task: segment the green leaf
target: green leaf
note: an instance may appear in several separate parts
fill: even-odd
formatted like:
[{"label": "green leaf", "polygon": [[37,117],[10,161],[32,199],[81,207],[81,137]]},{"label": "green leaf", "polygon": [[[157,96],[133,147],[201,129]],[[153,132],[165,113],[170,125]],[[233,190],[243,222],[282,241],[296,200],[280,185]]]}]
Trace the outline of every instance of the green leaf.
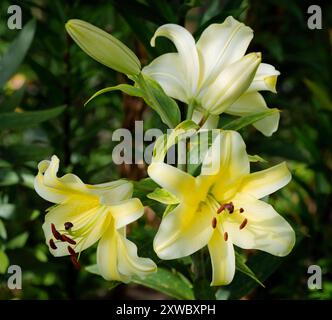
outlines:
[{"label": "green leaf", "polygon": [[4,86],[4,85],[16,71],[19,66],[22,62],[32,42],[35,32],[36,24],[34,20],[32,20],[27,23],[19,34],[17,38],[13,41],[6,52],[0,60],[0,88]]},{"label": "green leaf", "polygon": [[7,243],[6,248],[9,249],[16,249],[24,247],[29,236],[28,232],[25,232],[13,238]]},{"label": "green leaf", "polygon": [[237,131],[247,126],[265,118],[266,117],[276,113],[280,112],[280,110],[276,108],[272,108],[274,109],[269,109],[266,111],[261,112],[241,117],[226,124],[223,127],[224,130],[233,130]]},{"label": "green leaf", "polygon": [[25,86],[22,86],[19,90],[15,91],[11,96],[7,97],[3,100],[0,106],[0,113],[6,112],[10,112],[14,111],[15,108],[19,106],[23,98],[26,88]]},{"label": "green leaf", "polygon": [[0,249],[0,274],[4,274],[7,270],[9,265],[9,260],[6,254],[3,250]]},{"label": "green leaf", "polygon": [[169,128],[173,128],[181,121],[181,117],[180,110],[175,100],[166,95],[164,91],[157,81],[145,75],[140,74],[139,76],[134,79],[143,92],[145,101],[151,108],[157,112],[161,119]]},{"label": "green leaf", "polygon": [[0,157],[6,160],[13,165],[21,164],[28,161],[39,161],[44,158],[48,157],[52,153],[53,149],[50,147],[20,143],[14,144],[9,146],[3,147],[0,146]]},{"label": "green leaf", "polygon": [[119,90],[131,96],[139,97],[143,98],[143,94],[142,90],[138,88],[131,85],[125,84],[121,84],[119,85],[105,88],[101,90],[100,90],[97,92],[87,100],[84,105],[86,106],[87,104],[100,95],[101,95],[108,92]]},{"label": "green leaf", "polygon": [[0,237],[5,240],[7,239],[7,232],[4,224],[2,220],[0,218]]},{"label": "green leaf", "polygon": [[321,107],[327,110],[332,111],[332,102],[329,97],[328,94],[327,90],[319,86],[319,85],[308,79],[305,79],[304,81],[306,85],[309,89],[313,95],[315,99],[319,102]]},{"label": "green leaf", "polygon": [[168,295],[177,299],[186,300],[193,300],[194,296],[192,288],[188,280],[184,281],[184,276],[176,272],[172,272],[166,269],[158,268],[157,272],[147,276],[144,278],[134,277],[133,282],[156,290]]},{"label": "green leaf", "polygon": [[236,269],[241,272],[245,274],[255,281],[260,285],[263,287],[265,287],[262,282],[258,279],[252,270],[247,266],[245,262],[246,262],[245,258],[240,254],[237,252],[235,252],[236,262]]},{"label": "green leaf", "polygon": [[166,190],[162,188],[156,188],[153,192],[148,194],[147,197],[150,199],[163,203],[168,205],[175,204],[179,203],[179,199],[178,199],[173,195]]},{"label": "green leaf", "polygon": [[0,204],[0,217],[3,218],[7,219],[11,217],[13,214],[15,210],[15,205],[13,204]]},{"label": "green leaf", "polygon": [[56,117],[61,114],[64,110],[66,106],[64,106],[54,108],[40,111],[29,111],[17,113],[17,112],[6,113],[2,113],[0,117],[0,130],[7,129],[20,129],[33,126],[48,120]]}]

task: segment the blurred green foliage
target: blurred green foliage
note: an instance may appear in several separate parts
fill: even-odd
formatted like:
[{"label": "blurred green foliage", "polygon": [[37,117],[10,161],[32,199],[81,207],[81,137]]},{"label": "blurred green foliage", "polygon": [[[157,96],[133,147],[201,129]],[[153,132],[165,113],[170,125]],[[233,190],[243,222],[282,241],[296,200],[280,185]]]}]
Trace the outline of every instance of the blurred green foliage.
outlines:
[{"label": "blurred green foliage", "polygon": [[[136,285],[126,286],[108,282],[83,270],[78,273],[66,258],[55,259],[48,253],[41,228],[44,212],[48,204],[37,196],[33,189],[33,179],[38,161],[56,154],[60,157],[66,172],[74,172],[88,183],[105,182],[122,176],[137,180],[145,176],[145,169],[134,165],[117,167],[112,163],[111,154],[115,143],[111,139],[112,132],[121,126],[133,130],[134,120],[145,119],[145,128],[164,126],[154,112],[146,108],[140,99],[131,98],[118,92],[102,95],[84,107],[84,103],[99,89],[124,83],[124,77],[88,58],[70,39],[65,32],[64,23],[71,18],[83,19],[108,31],[132,48],[144,64],[163,52],[170,51],[168,40],[160,39],[157,48],[150,47],[149,42],[157,26],[170,22],[186,25],[197,36],[212,22],[220,23],[230,14],[254,28],[255,36],[248,51],[262,51],[264,62],[273,64],[280,72],[277,95],[265,94],[269,106],[282,109],[279,131],[270,138],[265,137],[250,127],[240,129],[247,143],[248,153],[261,155],[268,163],[254,163],[255,169],[267,167],[284,159],[288,160],[293,176],[292,182],[268,200],[292,223],[297,233],[297,246],[288,257],[281,259],[262,253],[249,253],[247,264],[264,284],[264,288],[244,274],[238,272],[232,284],[216,290],[209,287],[210,273],[206,272],[206,281],[194,285],[200,290],[192,291],[191,282],[195,280],[195,270],[190,270],[191,258],[174,261],[160,261],[152,251],[152,241],[159,218],[149,214],[132,228],[130,235],[138,245],[143,255],[151,256],[161,268],[157,275],[151,278],[144,284],[169,296],[180,298],[248,298],[332,299],[332,228],[332,172],[331,21],[332,5],[318,1],[323,10],[323,30],[310,30],[307,26],[309,1],[269,0],[178,0],[72,1],[22,0],[18,1],[1,1],[0,8],[0,286],[0,299],[20,298],[24,299],[141,298],[161,298],[157,291],[148,292]],[[5,16],[8,6],[15,3],[22,7],[24,30],[8,30]],[[19,264],[23,271],[23,290],[10,291],[6,286],[8,264]],[[313,264],[321,265],[323,272],[323,290],[309,290],[307,286],[307,267]],[[144,197],[156,187],[150,180],[134,191]],[[95,263],[94,250],[90,250],[81,256],[82,264],[86,266]],[[158,215],[163,208],[146,197],[143,204],[151,205]],[[210,269],[209,257],[204,257],[205,269]],[[166,281],[174,286],[165,287]]]}]

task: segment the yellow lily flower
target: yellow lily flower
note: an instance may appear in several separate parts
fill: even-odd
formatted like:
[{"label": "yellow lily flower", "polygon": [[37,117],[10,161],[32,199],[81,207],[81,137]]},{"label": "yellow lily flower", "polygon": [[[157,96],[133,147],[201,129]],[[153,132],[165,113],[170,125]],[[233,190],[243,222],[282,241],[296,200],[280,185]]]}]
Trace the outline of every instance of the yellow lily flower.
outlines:
[{"label": "yellow lily flower", "polygon": [[139,60],[135,54],[125,45],[120,41],[108,33],[97,27],[87,22],[77,19],[71,19],[66,24],[66,30],[72,38],[80,47],[80,48],[94,59],[110,68],[128,75],[136,75],[140,73],[141,65]]},{"label": "yellow lily flower", "polygon": [[[253,53],[244,55],[253,36],[253,30],[231,17],[227,17],[223,24],[213,24],[205,29],[197,43],[189,32],[181,26],[174,24],[165,24],[157,29],[151,41],[151,45],[155,47],[155,39],[160,36],[164,36],[174,42],[178,52],[164,54],[154,60],[147,66],[143,68],[143,72],[158,81],[168,95],[185,103],[197,105],[199,111],[215,116],[223,112],[237,116],[244,116],[268,110],[263,97],[257,92],[263,90],[275,91],[277,77],[280,73],[272,65],[261,63],[261,53]],[[279,113],[275,113],[255,123],[254,126],[265,135],[270,135],[277,130],[279,119]]]},{"label": "yellow lily flower", "polygon": [[127,282],[134,275],[144,276],[156,270],[156,266],[151,259],[137,257],[137,246],[126,238],[126,225],[142,217],[144,209],[139,199],[132,198],[133,187],[130,182],[122,180],[96,185],[84,184],[75,174],[67,174],[60,178],[56,177],[59,167],[59,159],[54,155],[50,161],[45,160],[40,162],[38,166],[38,173],[34,182],[35,189],[41,197],[56,204],[48,210],[43,227],[44,234],[51,253],[56,257],[70,255],[75,266],[79,267],[76,255],[98,241],[97,256],[97,263],[100,274],[107,280],[116,280]]},{"label": "yellow lily flower", "polygon": [[179,204],[175,209],[164,216],[154,240],[154,250],[161,259],[176,259],[190,255],[207,245],[210,253],[213,272],[211,285],[226,285],[232,281],[235,271],[235,261],[233,244],[244,249],[258,249],[277,256],[286,256],[292,249],[295,242],[295,233],[286,220],[277,213],[271,205],[259,200],[281,188],[290,181],[291,175],[284,162],[263,171],[251,173],[246,147],[239,133],[232,131],[222,131],[214,141],[209,153],[203,162],[201,175],[195,177],[163,162],[153,162],[148,169],[149,176],[156,182],[179,199]]}]

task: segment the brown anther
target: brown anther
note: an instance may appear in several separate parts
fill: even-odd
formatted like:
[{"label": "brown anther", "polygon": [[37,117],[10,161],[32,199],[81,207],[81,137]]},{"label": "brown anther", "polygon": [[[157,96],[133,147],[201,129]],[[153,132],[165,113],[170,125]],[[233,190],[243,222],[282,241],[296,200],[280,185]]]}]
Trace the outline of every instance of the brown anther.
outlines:
[{"label": "brown anther", "polygon": [[225,207],[229,212],[230,214],[234,212],[234,206],[232,202],[228,203],[227,204],[226,202]]},{"label": "brown anther", "polygon": [[73,223],[69,222],[65,222],[64,224],[65,228],[65,230],[68,230],[72,228],[73,227]]},{"label": "brown anther", "polygon": [[76,253],[74,249],[72,247],[68,246],[67,248],[69,253],[71,256],[75,256],[76,258]]},{"label": "brown anther", "polygon": [[226,203],[222,205],[221,206],[217,211],[217,214],[221,213],[223,210],[227,209],[230,214],[234,212],[234,206],[232,202],[228,203]]},{"label": "brown anther", "polygon": [[76,255],[71,255],[70,258],[72,263],[77,270],[81,269],[80,268],[80,264],[77,259]]},{"label": "brown anther", "polygon": [[240,230],[244,228],[247,224],[248,222],[247,218],[245,218],[239,227]]},{"label": "brown anther", "polygon": [[61,241],[66,242],[70,243],[68,244],[76,245],[76,241],[75,241],[67,236],[63,234],[61,236]]},{"label": "brown anther", "polygon": [[51,230],[53,235],[56,240],[61,240],[61,236],[60,232],[57,231],[55,226],[52,222],[51,226]]},{"label": "brown anther", "polygon": [[50,247],[54,250],[58,249],[57,248],[57,246],[55,244],[53,239],[50,239],[49,242]]},{"label": "brown anther", "polygon": [[224,232],[224,241],[227,241],[228,239],[228,233],[226,232]]},{"label": "brown anther", "polygon": [[212,220],[212,227],[215,228],[216,228],[217,223],[217,219],[214,217]]},{"label": "brown anther", "polygon": [[239,212],[242,213],[244,212],[244,209],[242,208],[240,208]]}]

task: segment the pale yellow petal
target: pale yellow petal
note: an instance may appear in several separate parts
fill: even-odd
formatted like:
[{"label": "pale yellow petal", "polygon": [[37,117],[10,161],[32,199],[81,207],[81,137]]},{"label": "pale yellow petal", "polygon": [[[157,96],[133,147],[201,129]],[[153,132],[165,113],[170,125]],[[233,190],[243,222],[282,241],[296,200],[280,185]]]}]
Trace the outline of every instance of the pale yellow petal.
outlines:
[{"label": "pale yellow petal", "polygon": [[127,277],[131,277],[135,275],[143,277],[156,271],[157,267],[155,263],[151,260],[152,259],[139,257],[137,254],[137,246],[132,242],[128,240],[125,236],[120,234],[119,236],[118,247],[119,256],[118,257],[118,266],[119,272],[123,275]]},{"label": "pale yellow petal", "polygon": [[[275,211],[272,206],[262,201],[256,199],[248,195],[241,193],[236,196],[233,200],[233,203],[236,208],[244,208],[244,213],[237,213],[228,216],[228,219],[223,223],[224,230],[228,232],[233,243],[238,246],[244,249],[256,249],[264,251],[277,256],[284,256],[290,253],[295,243],[295,232],[286,220]],[[247,223],[245,227],[240,229],[241,224],[246,217]]]},{"label": "pale yellow petal", "polygon": [[119,229],[137,220],[138,219],[142,216],[144,212],[144,208],[140,200],[136,198],[132,198],[132,199],[125,200],[111,205],[110,207],[110,211],[115,221],[115,228]]},{"label": "pale yellow petal", "polygon": [[258,68],[255,76],[252,83],[251,84],[248,89],[248,92],[257,91],[261,91],[265,90],[270,91],[276,93],[276,85],[277,79],[280,74],[281,73],[277,70],[276,70],[274,66],[265,63],[261,63]]},{"label": "pale yellow petal", "polygon": [[258,199],[262,198],[280,189],[289,183],[291,179],[291,174],[287,167],[286,161],[277,165],[267,169],[250,174],[243,179],[239,192],[247,193],[254,197]]},{"label": "pale yellow petal", "polygon": [[223,235],[216,229],[211,239],[208,244],[208,247],[211,259],[212,269],[212,280],[211,285],[214,286],[226,285],[230,283],[233,279],[235,272],[235,259],[234,250],[232,242],[228,238],[228,241],[225,241]]},{"label": "pale yellow petal", "polygon": [[168,53],[158,57],[152,61],[149,65],[143,68],[142,72],[157,81],[161,86],[167,95],[168,95],[183,102],[188,102],[187,91],[187,82],[186,82],[184,66],[183,67],[182,61],[178,53]]},{"label": "pale yellow petal", "polygon": [[195,187],[195,178],[188,174],[189,173],[184,172],[179,169],[167,164],[160,162],[152,162],[148,168],[148,174],[154,181],[177,197],[180,200],[186,199],[190,202],[189,198],[190,199],[194,200],[193,196],[193,191]]},{"label": "pale yellow petal", "polygon": [[72,174],[67,174],[61,178],[57,178],[57,174],[59,167],[59,160],[55,155],[51,157],[51,161],[46,160],[42,161],[38,164],[38,173],[34,181],[34,187],[37,193],[43,198],[48,201],[55,203],[60,203],[64,201],[73,194],[77,194],[86,192],[86,188],[84,184],[80,179],[80,178]]},{"label": "pale yellow petal", "polygon": [[253,33],[252,29],[246,26],[233,18],[234,17],[228,16],[222,24],[212,24],[204,30],[197,44],[197,48],[200,57],[201,73],[201,82],[204,88],[205,87],[211,84],[225,67],[242,58],[247,50],[249,44],[253,37]]},{"label": "pale yellow petal", "polygon": [[240,134],[235,131],[222,131],[218,137],[214,141],[206,158],[204,159],[202,167],[202,174],[207,175],[214,175],[214,184],[211,193],[213,193],[218,200],[224,199],[230,197],[229,192],[234,190],[230,187],[235,183],[237,183],[240,179],[248,174],[250,169],[249,164],[248,156],[246,152],[246,146]]},{"label": "pale yellow petal", "polygon": [[[268,111],[269,109],[266,104],[264,98],[258,92],[254,91],[255,92],[248,92],[243,95],[229,107],[226,109],[225,113],[240,117],[245,116],[251,115],[257,113]],[[267,136],[271,136],[278,128],[280,116],[280,112],[276,112],[268,116],[267,116],[261,120],[255,122],[253,125],[258,130]]]},{"label": "pale yellow petal", "polygon": [[229,65],[221,72],[213,83],[201,94],[202,98],[202,107],[206,109],[210,113],[216,115],[220,114],[226,110],[230,106],[248,89],[253,79],[261,60],[261,53],[252,53],[245,56],[239,60]]},{"label": "pale yellow petal", "polygon": [[213,217],[212,213],[208,207],[204,205],[198,208],[194,208],[180,203],[173,211],[164,216],[154,240],[154,250],[161,259],[169,260],[170,259],[175,259],[187,256],[197,251],[206,245],[211,237],[213,230],[211,222]]},{"label": "pale yellow petal", "polygon": [[133,191],[133,185],[131,182],[124,180],[117,180],[111,182],[94,185],[86,185],[88,192],[97,196],[100,198],[100,202],[106,205],[111,205],[127,199],[131,198]]},{"label": "pale yellow petal", "polygon": [[100,240],[98,244],[97,251],[97,263],[99,271],[102,276],[105,280],[114,280],[127,282],[130,279],[120,274],[118,266],[118,258],[121,253],[119,250],[119,241],[120,235],[119,231],[115,229],[114,223],[115,222],[111,221],[109,226]]},{"label": "pale yellow petal", "polygon": [[151,45],[154,46],[155,44],[155,39],[160,36],[166,37],[172,41],[176,47],[185,73],[186,87],[187,92],[191,97],[196,92],[198,83],[199,75],[199,60],[194,39],[188,30],[179,25],[173,24],[166,24],[159,27],[156,31],[151,41]]}]

